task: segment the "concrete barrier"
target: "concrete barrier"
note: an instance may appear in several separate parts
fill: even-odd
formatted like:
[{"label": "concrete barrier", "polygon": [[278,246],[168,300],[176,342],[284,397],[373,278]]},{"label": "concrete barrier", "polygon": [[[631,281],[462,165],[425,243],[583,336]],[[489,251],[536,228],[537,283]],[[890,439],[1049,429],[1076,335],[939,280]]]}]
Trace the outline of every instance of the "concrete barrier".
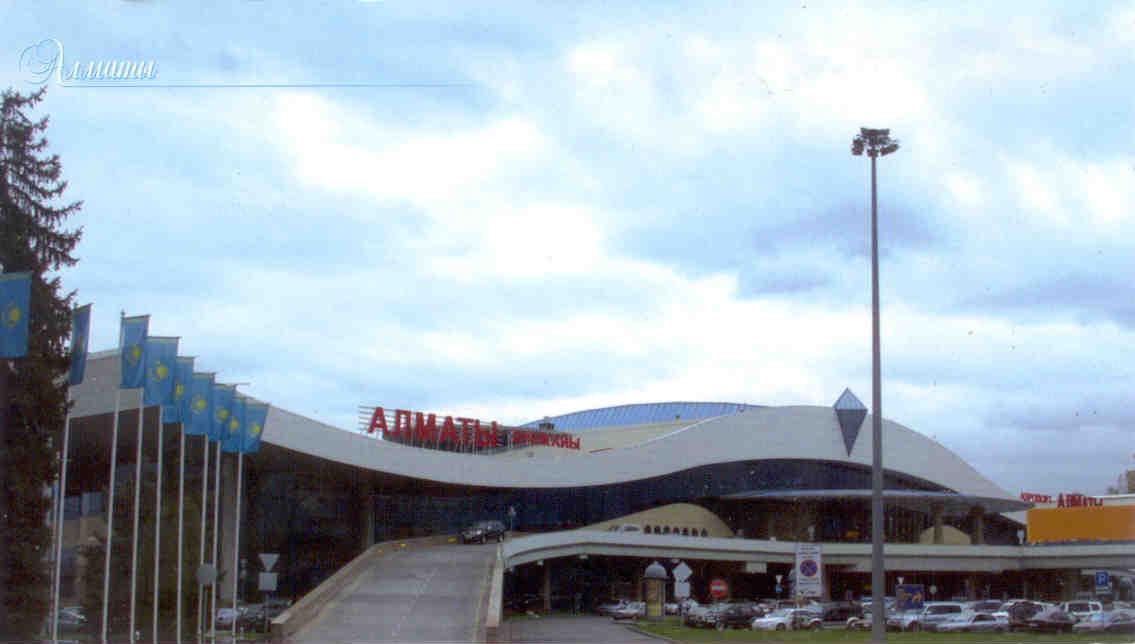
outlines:
[{"label": "concrete barrier", "polygon": [[314,620],[325,606],[336,597],[349,585],[375,560],[390,552],[412,547],[425,547],[453,542],[455,538],[451,535],[397,540],[378,543],[369,547],[305,595],[297,602],[271,621],[271,636],[274,641],[283,641],[295,634]]},{"label": "concrete barrier", "polygon": [[484,622],[485,626],[485,638],[487,642],[500,642],[500,627],[502,619],[503,584],[503,573],[504,569],[502,547],[498,546],[496,557],[491,569],[489,582],[490,586]]}]

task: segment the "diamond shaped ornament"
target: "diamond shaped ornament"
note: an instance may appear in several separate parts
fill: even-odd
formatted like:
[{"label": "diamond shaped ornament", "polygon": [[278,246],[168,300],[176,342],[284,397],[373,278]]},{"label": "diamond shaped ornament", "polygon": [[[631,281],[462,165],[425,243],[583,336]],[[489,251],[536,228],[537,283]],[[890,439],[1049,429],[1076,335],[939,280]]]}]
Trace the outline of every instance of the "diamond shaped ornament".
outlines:
[{"label": "diamond shaped ornament", "polygon": [[867,409],[861,401],[853,394],[849,388],[845,388],[845,390],[833,405],[839,424],[841,432],[848,456],[850,456],[862,425],[867,413]]}]

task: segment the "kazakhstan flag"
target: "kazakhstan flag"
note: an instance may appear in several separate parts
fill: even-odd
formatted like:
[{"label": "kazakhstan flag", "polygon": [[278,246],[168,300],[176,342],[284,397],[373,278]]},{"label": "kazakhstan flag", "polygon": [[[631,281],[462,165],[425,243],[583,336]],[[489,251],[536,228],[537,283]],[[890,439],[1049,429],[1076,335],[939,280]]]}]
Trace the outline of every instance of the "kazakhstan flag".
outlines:
[{"label": "kazakhstan flag", "polygon": [[71,355],[69,375],[69,385],[74,386],[81,384],[84,378],[87,358],[91,310],[93,305],[87,304],[73,310],[71,341],[70,348]]},{"label": "kazakhstan flag", "polygon": [[149,315],[125,317],[121,318],[121,330],[120,334],[121,344],[121,388],[130,389],[143,388],[145,381],[145,350],[148,327]]},{"label": "kazakhstan flag", "polygon": [[267,417],[269,407],[266,403],[254,402],[250,400],[245,403],[244,437],[241,452],[247,454],[252,454],[258,452]]},{"label": "kazakhstan flag", "polygon": [[243,438],[245,415],[245,398],[242,396],[235,396],[232,405],[221,444],[221,448],[223,452],[237,453],[241,451],[243,446]]},{"label": "kazakhstan flag", "polygon": [[207,435],[209,431],[212,413],[213,388],[215,373],[193,373],[186,397],[186,407],[182,412],[183,431],[188,435]]},{"label": "kazakhstan flag", "polygon": [[[31,276],[30,272],[0,274],[0,358],[17,358],[25,356],[28,348]],[[8,404],[6,400],[3,404]]]},{"label": "kazakhstan flag", "polygon": [[145,378],[143,399],[145,405],[166,405],[172,402],[173,398],[174,373],[179,338],[175,337],[153,336],[146,339],[145,356],[144,362],[145,368]]},{"label": "kazakhstan flag", "polygon": [[186,411],[187,405],[187,395],[190,382],[193,373],[194,357],[176,357],[173,376],[173,392],[172,401],[168,404],[163,405],[163,422],[186,424],[187,419]]},{"label": "kazakhstan flag", "polygon": [[214,384],[213,389],[212,412],[208,431],[209,439],[213,441],[222,441],[225,436],[235,394],[236,385],[230,385]]}]

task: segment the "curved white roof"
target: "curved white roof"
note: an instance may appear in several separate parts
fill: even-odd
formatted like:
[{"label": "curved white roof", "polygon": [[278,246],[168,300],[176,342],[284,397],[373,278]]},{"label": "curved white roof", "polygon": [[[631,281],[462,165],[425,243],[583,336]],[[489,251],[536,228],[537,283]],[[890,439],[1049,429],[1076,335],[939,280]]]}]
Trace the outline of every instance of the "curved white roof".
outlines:
[{"label": "curved white roof", "polygon": [[[600,485],[651,478],[704,465],[762,459],[799,459],[851,463],[870,467],[872,442],[868,415],[849,457],[844,446],[835,411],[830,407],[790,406],[782,407],[757,407],[672,428],[659,426],[643,435],[651,438],[593,453],[548,449],[533,450],[533,458],[504,458],[409,447],[344,430],[271,406],[263,437],[263,442],[337,462],[393,474],[448,483],[493,487],[540,488]],[[885,469],[909,475],[968,495],[1017,500],[943,446],[901,425],[883,419]],[[85,382],[77,388],[74,417],[112,413],[118,378],[117,350],[90,355]],[[123,408],[135,408],[139,396],[134,390],[122,396]]]},{"label": "curved white roof", "polygon": [[[872,442],[869,415],[849,457],[846,451],[834,411],[831,407],[790,406],[756,408],[694,423],[645,442],[591,454],[548,455],[551,450],[542,450],[536,457],[506,459],[409,447],[338,429],[274,407],[270,413],[263,440],[271,444],[355,466],[393,474],[448,483],[495,487],[541,488],[608,484],[650,478],[703,465],[760,459],[801,459],[852,463],[870,467]],[[1005,499],[1015,499],[939,443],[885,418],[883,424],[885,469],[916,477],[964,494]]]}]

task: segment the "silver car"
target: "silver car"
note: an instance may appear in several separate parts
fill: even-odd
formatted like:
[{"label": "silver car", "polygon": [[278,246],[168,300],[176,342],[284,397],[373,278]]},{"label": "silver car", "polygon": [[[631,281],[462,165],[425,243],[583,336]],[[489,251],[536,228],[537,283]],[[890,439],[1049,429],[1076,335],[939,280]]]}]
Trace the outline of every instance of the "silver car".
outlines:
[{"label": "silver car", "polygon": [[963,604],[955,602],[933,602],[926,604],[921,610],[907,611],[891,615],[887,619],[886,625],[888,629],[906,631],[932,630],[936,625],[964,612]]},{"label": "silver car", "polygon": [[940,632],[1008,632],[1009,624],[1007,620],[1001,620],[989,613],[975,612],[977,613],[964,613],[956,615],[945,621],[933,625],[933,630]]}]

